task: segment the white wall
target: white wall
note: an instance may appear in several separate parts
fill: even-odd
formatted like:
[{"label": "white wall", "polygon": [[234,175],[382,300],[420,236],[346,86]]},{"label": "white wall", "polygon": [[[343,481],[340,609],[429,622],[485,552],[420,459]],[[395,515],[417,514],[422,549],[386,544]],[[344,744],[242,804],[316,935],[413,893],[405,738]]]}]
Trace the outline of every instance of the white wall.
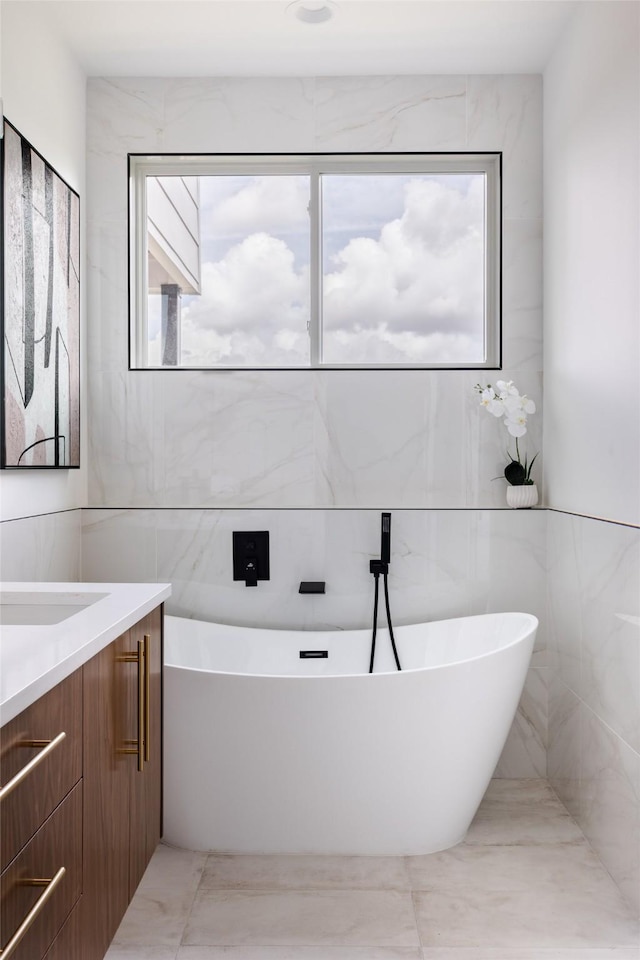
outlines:
[{"label": "white wall", "polygon": [[634,527],[547,511],[547,545],[549,670],[548,775],[552,784],[635,910],[640,913],[640,532]]},{"label": "white wall", "polygon": [[[17,2],[3,2],[1,6],[1,64],[0,89],[5,117],[16,127],[79,194],[81,199],[81,239],[84,252],[86,116],[86,78],[77,63],[52,28],[41,5]],[[0,471],[0,521],[80,507],[86,499],[88,448],[86,426],[86,367],[83,361],[81,418],[82,432],[81,461],[83,465],[80,470]],[[81,280],[81,345],[86,344],[84,261],[82,261]]]},{"label": "white wall", "polygon": [[[542,287],[541,77],[537,76],[409,76],[325,78],[90,79],[88,98],[89,283],[92,450],[89,498],[90,506],[253,507],[505,507],[505,481],[491,482],[505,468],[507,435],[503,426],[480,410],[473,388],[479,379],[495,380],[501,373],[470,371],[127,371],[127,152],[439,151],[504,150],[504,376],[540,403],[542,359]],[[527,450],[530,456],[540,448],[542,413],[532,418]]]},{"label": "white wall", "polygon": [[559,509],[636,524],[640,523],[640,191],[640,73],[638,57],[640,6],[633,2],[582,3],[544,74],[545,321],[544,334],[545,406],[545,486],[548,505]]},{"label": "white wall", "polygon": [[[127,370],[127,152],[261,152],[504,150],[504,375],[541,402],[542,292],[541,78],[537,76],[410,76],[327,78],[90,79],[88,97],[88,230],[92,452],[88,510],[83,511],[83,577],[93,579],[171,580],[174,588],[168,611],[232,623],[250,622],[292,627],[365,626],[370,622],[374,589],[367,563],[379,548],[379,508],[393,508],[392,604],[397,623],[518,607],[539,613],[542,621],[544,514],[481,508],[506,507],[504,482],[491,481],[505,467],[505,429],[480,409],[472,386],[483,377],[474,371],[132,371]],[[546,640],[542,624],[522,703],[499,769],[502,776],[540,776],[546,773]],[[252,591],[232,579],[231,531],[255,527],[271,532],[272,580]],[[299,597],[300,579],[327,580],[327,594],[321,598]],[[529,453],[540,448],[542,414],[532,419]]]},{"label": "white wall", "polygon": [[550,657],[548,770],[551,781],[626,896],[640,914],[640,529],[640,238],[639,233],[640,5],[609,2],[581,4],[555,51],[544,78],[545,287],[545,477],[550,510],[547,517],[548,620]]}]

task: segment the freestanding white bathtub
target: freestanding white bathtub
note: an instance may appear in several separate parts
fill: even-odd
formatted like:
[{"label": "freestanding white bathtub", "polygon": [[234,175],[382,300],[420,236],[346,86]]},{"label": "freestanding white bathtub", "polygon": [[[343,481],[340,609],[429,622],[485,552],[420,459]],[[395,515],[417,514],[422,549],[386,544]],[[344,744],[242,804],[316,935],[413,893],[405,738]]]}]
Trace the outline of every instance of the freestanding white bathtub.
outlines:
[{"label": "freestanding white bathtub", "polygon": [[[218,625],[168,616],[165,621],[164,836],[169,843],[190,849],[234,853],[313,853],[378,855],[422,854],[444,849],[462,841],[489,782],[514,718],[532,651],[538,620],[527,613],[498,613],[395,628],[402,673],[395,670],[386,629],[378,631],[375,674],[368,675],[370,630],[323,632],[279,631]],[[301,659],[300,650],[327,655]]]}]

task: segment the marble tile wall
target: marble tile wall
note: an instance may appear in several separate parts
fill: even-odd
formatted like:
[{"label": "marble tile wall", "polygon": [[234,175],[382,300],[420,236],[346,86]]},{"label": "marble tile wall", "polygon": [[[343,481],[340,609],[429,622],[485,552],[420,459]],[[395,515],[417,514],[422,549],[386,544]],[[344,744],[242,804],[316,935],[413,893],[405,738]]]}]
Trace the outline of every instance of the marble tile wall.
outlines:
[{"label": "marble tile wall", "polygon": [[[379,555],[380,517],[378,510],[258,510],[91,509],[83,511],[83,579],[89,581],[147,581],[172,582],[173,593],[166,606],[168,613],[226,623],[302,629],[363,628],[371,623],[373,592],[368,559]],[[518,715],[497,772],[505,777],[538,777],[546,775],[546,691],[544,581],[545,511],[459,510],[396,510],[392,517],[391,609],[395,624],[522,608],[539,616],[541,626]],[[232,530],[270,530],[271,580],[251,590],[232,579]],[[302,596],[297,592],[300,580],[326,580],[328,590],[324,596]]]},{"label": "marble tile wall", "polygon": [[[91,464],[88,510],[83,512],[83,579],[171,580],[173,613],[274,626],[359,626],[369,621],[371,596],[367,559],[378,551],[378,509],[394,509],[393,603],[398,622],[520,606],[540,615],[542,627],[521,705],[499,768],[502,777],[545,776],[547,768],[546,604],[552,621],[554,653],[551,675],[549,769],[554,785],[631,901],[637,896],[639,783],[637,606],[632,595],[638,576],[637,531],[554,513],[493,510],[504,505],[504,485],[490,481],[502,471],[505,439],[490,418],[480,416],[472,389],[479,375],[462,371],[187,372],[129,372],[127,338],[127,152],[504,150],[503,297],[503,375],[542,401],[542,83],[537,76],[321,78],[90,79],[88,93],[88,285]],[[231,529],[270,528],[277,579],[251,592],[229,580]],[[299,598],[296,584],[303,578],[327,579],[329,591],[325,598]],[[542,447],[542,403],[527,438],[530,454]],[[544,599],[547,550],[552,568],[548,599]]]},{"label": "marble tile wall", "polygon": [[550,780],[629,901],[640,914],[640,529],[549,510],[547,555],[550,677],[548,766]]},{"label": "marble tile wall", "polygon": [[[491,482],[504,465],[506,433],[490,418],[482,416],[472,389],[480,376],[472,371],[134,372],[128,371],[127,230],[127,152],[504,150],[503,376],[514,379],[521,389],[541,401],[542,205],[541,153],[542,89],[540,76],[128,79],[90,79],[88,91],[88,331],[91,470],[88,501],[91,506],[268,507],[504,507],[504,484]],[[541,449],[541,415],[530,420],[529,454]]]},{"label": "marble tile wall", "polygon": [[[542,350],[541,319],[542,191],[541,168],[542,88],[540,76],[416,76],[412,77],[125,79],[88,80],[88,283],[91,467],[88,506],[117,508],[85,511],[83,579],[159,579],[173,582],[172,610],[192,616],[276,626],[358,626],[370,620],[371,584],[365,560],[378,550],[378,517],[364,511],[309,508],[395,508],[394,544],[409,543],[393,566],[400,621],[518,605],[540,612],[542,514],[517,515],[485,509],[505,506],[503,482],[491,482],[504,468],[506,434],[492,418],[481,415],[473,389],[480,376],[474,371],[241,371],[128,371],[127,210],[127,152],[210,152],[504,150],[503,374],[539,401],[540,415],[530,420],[529,453],[541,449]],[[538,776],[545,770],[546,709],[543,630],[514,736],[503,756],[505,776]],[[228,581],[230,529],[255,522],[272,530],[275,555],[283,571],[277,582],[248,593]],[[332,580],[330,602],[297,596],[297,583],[304,577]],[[509,562],[514,552],[526,573],[517,579]],[[407,507],[444,508],[441,512],[405,513]],[[527,526],[536,530],[529,544]]]},{"label": "marble tile wall", "polygon": [[61,582],[81,580],[81,509],[76,509],[30,517],[3,521],[0,525],[0,581],[6,581]]}]

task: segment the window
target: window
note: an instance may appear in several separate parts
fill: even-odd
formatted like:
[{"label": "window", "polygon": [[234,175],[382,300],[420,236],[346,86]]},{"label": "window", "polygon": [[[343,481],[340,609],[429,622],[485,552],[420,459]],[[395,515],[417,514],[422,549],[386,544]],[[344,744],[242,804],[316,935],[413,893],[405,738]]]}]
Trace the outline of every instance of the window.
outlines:
[{"label": "window", "polygon": [[494,368],[500,365],[500,265],[501,153],[483,154],[160,156],[130,155],[130,323],[132,368]]}]

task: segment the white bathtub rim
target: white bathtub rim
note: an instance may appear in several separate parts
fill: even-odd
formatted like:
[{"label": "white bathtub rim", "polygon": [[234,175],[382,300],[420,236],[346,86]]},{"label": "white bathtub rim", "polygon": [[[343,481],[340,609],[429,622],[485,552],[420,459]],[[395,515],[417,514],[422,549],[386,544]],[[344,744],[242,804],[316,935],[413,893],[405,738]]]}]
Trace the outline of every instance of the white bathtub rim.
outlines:
[{"label": "white bathtub rim", "polygon": [[[489,613],[466,616],[437,621],[424,621],[425,626],[434,623],[443,624],[462,621],[476,621],[484,618],[505,616],[525,618],[522,624],[522,630],[515,638],[487,652],[459,660],[452,660],[442,664],[397,670],[377,671],[371,674],[367,673],[313,674],[270,674],[250,673],[239,671],[226,671],[168,663],[165,659],[164,667],[174,670],[223,677],[268,680],[324,681],[331,680],[351,680],[367,677],[371,679],[393,676],[409,676],[425,672],[433,672],[473,663],[504,652],[525,641],[538,630],[539,620],[535,615],[519,611],[500,611]],[[296,631],[285,628],[267,628],[226,624],[167,614],[164,621],[182,621],[209,624],[214,627],[227,627],[231,629],[255,630],[263,634],[303,633],[311,638],[317,633],[371,634],[371,628],[352,630],[318,631]],[[387,627],[379,626],[377,640],[385,636],[388,631]],[[419,626],[423,624],[419,623],[396,626],[396,631],[405,626]]]}]

